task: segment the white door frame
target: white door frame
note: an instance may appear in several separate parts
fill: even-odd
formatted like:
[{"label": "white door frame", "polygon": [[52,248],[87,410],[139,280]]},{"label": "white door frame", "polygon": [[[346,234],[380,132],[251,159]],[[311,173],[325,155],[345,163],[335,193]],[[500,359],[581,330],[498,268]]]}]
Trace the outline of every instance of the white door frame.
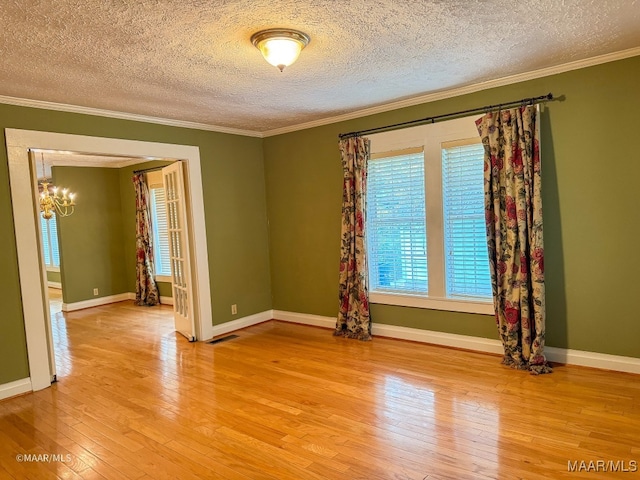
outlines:
[{"label": "white door frame", "polygon": [[172,281],[173,306],[175,329],[191,341],[197,336],[194,312],[194,304],[191,269],[192,257],[190,249],[184,246],[188,242],[190,227],[188,217],[188,201],[186,197],[184,166],[181,162],[175,162],[162,168],[162,173],[167,223],[167,230],[169,246],[169,253]]},{"label": "white door frame", "polygon": [[50,386],[51,381],[46,324],[49,320],[44,301],[44,282],[38,246],[36,218],[38,213],[30,170],[28,150],[34,148],[78,152],[89,154],[179,159],[185,162],[187,178],[187,195],[190,206],[191,222],[190,243],[193,249],[192,262],[192,279],[198,340],[210,339],[213,335],[212,314],[202,182],[199,147],[194,146],[169,144],[15,129],[5,129],[12,203],[16,238],[18,261],[31,385],[34,391]]}]

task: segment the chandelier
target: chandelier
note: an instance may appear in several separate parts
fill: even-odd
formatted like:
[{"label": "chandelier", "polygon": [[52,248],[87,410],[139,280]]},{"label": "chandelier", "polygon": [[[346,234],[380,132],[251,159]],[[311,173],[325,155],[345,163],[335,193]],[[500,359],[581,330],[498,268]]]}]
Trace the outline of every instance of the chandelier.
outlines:
[{"label": "chandelier", "polygon": [[[39,183],[40,191],[40,197],[39,202],[43,219],[49,220],[55,214],[61,217],[67,217],[74,213],[75,203],[75,194],[70,192],[67,188],[60,189],[47,181],[46,177]],[[43,171],[43,175],[45,174],[43,153],[41,153]]]}]

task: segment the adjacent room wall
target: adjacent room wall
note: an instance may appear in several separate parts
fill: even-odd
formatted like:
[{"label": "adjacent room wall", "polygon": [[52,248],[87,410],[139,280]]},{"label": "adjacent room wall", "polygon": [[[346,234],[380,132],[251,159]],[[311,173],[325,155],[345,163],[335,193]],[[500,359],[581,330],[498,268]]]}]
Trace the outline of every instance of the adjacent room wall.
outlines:
[{"label": "adjacent room wall", "polygon": [[[63,265],[60,272],[47,272],[48,281],[61,282],[61,272],[65,279],[62,295],[66,304],[135,291],[136,263],[135,209],[135,195],[132,179],[133,171],[138,169],[153,168],[166,165],[172,161],[152,161],[117,169],[90,167],[53,167],[55,183],[67,187],[81,195],[81,204],[72,217],[59,219],[60,229],[60,252]],[[157,282],[162,296],[172,297],[171,283]],[[99,288],[99,295],[93,295],[93,288]]]},{"label": "adjacent room wall", "polygon": [[59,271],[51,271],[47,270],[47,281],[52,282],[60,283],[61,281],[61,272]]},{"label": "adjacent room wall", "polygon": [[[202,175],[213,314],[209,321],[216,324],[272,309],[271,303],[264,170],[261,139],[221,133],[79,114],[7,105],[0,105],[0,127],[4,138],[4,128],[13,128],[199,146]],[[3,313],[0,319],[0,385],[29,376],[28,368],[12,212],[6,148],[0,148],[0,220],[4,226],[0,231],[0,248],[3,252],[0,263],[3,274],[0,278],[0,289],[3,293]],[[238,315],[233,316],[229,306],[234,303],[238,305]]]},{"label": "adjacent room wall", "polygon": [[[270,238],[271,273],[274,309],[336,317],[338,305],[337,294],[342,183],[342,170],[338,147],[338,134],[544,94],[551,92],[559,99],[542,107],[543,202],[545,225],[547,308],[547,343],[551,346],[635,357],[640,357],[640,321],[633,297],[640,289],[640,254],[635,246],[640,235],[640,190],[636,184],[640,176],[640,163],[635,143],[637,123],[633,120],[640,108],[637,80],[640,76],[640,56],[624,60],[353,120],[266,138],[264,144]],[[373,322],[497,339],[494,317],[490,316],[378,305],[372,305]]]},{"label": "adjacent room wall", "polygon": [[[119,173],[117,169],[107,168],[61,166],[52,168],[53,182],[60,187],[65,187],[76,193],[78,206],[72,216],[58,218],[59,242],[61,265],[63,302],[74,303],[127,292],[120,194]],[[93,294],[94,287],[98,289],[98,295]]]}]

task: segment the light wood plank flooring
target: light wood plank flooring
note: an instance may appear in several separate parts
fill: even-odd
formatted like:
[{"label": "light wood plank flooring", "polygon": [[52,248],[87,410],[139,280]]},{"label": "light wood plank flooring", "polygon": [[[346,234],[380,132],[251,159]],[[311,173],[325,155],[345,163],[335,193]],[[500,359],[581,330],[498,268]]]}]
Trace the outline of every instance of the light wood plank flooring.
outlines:
[{"label": "light wood plank flooring", "polygon": [[63,301],[62,294],[62,290],[60,289],[49,287],[48,290],[50,311],[52,315],[62,312],[62,305]]},{"label": "light wood plank flooring", "polygon": [[[639,473],[569,472],[567,462],[610,460],[629,470],[640,457],[640,378],[633,375],[558,365],[553,374],[536,377],[501,366],[498,357],[382,338],[367,343],[335,337],[328,330],[273,321],[238,331],[239,338],[218,344],[190,343],[172,331],[171,310],[167,307],[143,308],[124,303],[53,316],[59,381],[49,389],[0,402],[0,479],[294,479],[442,479],[635,478]],[[36,461],[17,462],[16,455],[40,455]]]}]

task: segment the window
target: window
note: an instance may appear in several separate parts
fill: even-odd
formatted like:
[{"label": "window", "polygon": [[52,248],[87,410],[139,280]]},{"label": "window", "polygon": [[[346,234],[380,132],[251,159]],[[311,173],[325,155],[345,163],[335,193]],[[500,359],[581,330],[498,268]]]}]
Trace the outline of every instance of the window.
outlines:
[{"label": "window", "polygon": [[[167,218],[165,200],[165,192],[163,187],[150,187],[153,238],[155,277],[171,277],[168,234],[167,227]],[[169,279],[161,279],[162,280],[171,281]]]},{"label": "window", "polygon": [[484,146],[477,141],[469,142],[448,142],[442,145],[443,223],[445,250],[446,297],[471,297],[488,298],[492,297],[486,236],[484,206]]},{"label": "window", "polygon": [[41,224],[43,246],[45,265],[48,271],[58,271],[60,266],[60,261],[58,240],[56,215],[55,214],[48,220],[44,219],[41,215],[39,216]]},{"label": "window", "polygon": [[484,206],[484,149],[475,129],[474,119],[465,118],[442,123],[371,135],[372,152],[368,173],[367,200],[367,244],[371,302],[427,308],[493,314],[492,296],[486,240]]},{"label": "window", "polygon": [[160,170],[146,172],[146,178],[149,189],[150,197],[151,215],[155,277],[157,281],[171,282],[171,272],[169,248],[167,215],[165,201],[165,193],[162,174]]},{"label": "window", "polygon": [[370,257],[370,270],[371,290],[392,292],[427,293],[428,288],[424,172],[424,157],[421,148],[419,152],[380,158],[370,162],[367,202],[368,208],[367,216],[368,246]]}]

